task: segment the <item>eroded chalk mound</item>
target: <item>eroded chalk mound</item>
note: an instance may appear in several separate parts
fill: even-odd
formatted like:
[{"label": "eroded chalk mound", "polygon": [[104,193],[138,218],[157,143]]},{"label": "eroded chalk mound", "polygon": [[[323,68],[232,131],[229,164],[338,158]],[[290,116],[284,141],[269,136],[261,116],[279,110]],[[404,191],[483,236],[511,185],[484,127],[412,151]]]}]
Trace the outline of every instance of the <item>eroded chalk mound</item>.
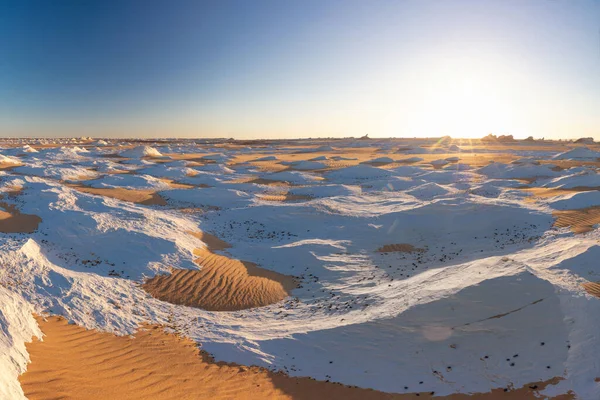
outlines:
[{"label": "eroded chalk mound", "polygon": [[290,276],[260,268],[253,263],[232,259],[225,256],[215,254],[205,249],[197,249],[195,253],[199,258],[195,261],[202,266],[202,270],[192,270],[174,269],[170,275],[158,275],[146,281],[142,286],[146,291],[156,298],[175,304],[196,307],[211,311],[234,311],[264,306],[276,303],[287,297],[295,286],[294,279]]},{"label": "eroded chalk mound", "polygon": [[122,157],[137,158],[142,158],[147,157],[151,158],[164,157],[159,151],[152,147],[148,146],[139,146],[125,151],[120,154]]}]

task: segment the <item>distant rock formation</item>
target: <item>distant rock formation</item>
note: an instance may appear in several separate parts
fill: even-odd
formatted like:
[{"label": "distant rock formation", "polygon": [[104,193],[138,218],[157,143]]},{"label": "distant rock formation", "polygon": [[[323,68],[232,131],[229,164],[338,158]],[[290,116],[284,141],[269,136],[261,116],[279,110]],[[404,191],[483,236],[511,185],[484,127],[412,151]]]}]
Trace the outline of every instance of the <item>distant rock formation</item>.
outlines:
[{"label": "distant rock formation", "polygon": [[497,136],[493,134],[490,133],[482,138],[481,141],[485,141],[490,142],[494,141],[497,142],[511,142],[515,140],[513,136],[514,135],[503,135]]}]

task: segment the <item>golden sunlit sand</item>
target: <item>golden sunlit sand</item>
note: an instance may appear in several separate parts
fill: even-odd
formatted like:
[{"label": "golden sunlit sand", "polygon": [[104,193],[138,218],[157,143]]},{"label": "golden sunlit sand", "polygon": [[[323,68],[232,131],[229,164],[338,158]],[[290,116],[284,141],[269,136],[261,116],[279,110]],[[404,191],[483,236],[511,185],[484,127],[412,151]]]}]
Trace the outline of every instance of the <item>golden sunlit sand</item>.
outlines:
[{"label": "golden sunlit sand", "polygon": [[257,195],[258,198],[265,201],[285,202],[306,201],[311,199],[311,197],[306,195],[300,195],[292,194],[285,192],[280,193],[273,193],[261,194]]},{"label": "golden sunlit sand", "polygon": [[[160,178],[160,180],[169,185],[169,187],[173,188],[174,189],[190,189],[196,187],[196,186],[188,184],[184,184],[176,182],[173,180],[164,178]],[[207,185],[198,185],[198,187],[207,187]]]},{"label": "golden sunlit sand", "polygon": [[556,218],[555,226],[560,228],[567,227],[571,229],[575,233],[584,233],[592,231],[595,225],[600,223],[600,206],[595,206],[586,208],[573,210],[555,211],[553,214]]},{"label": "golden sunlit sand", "polygon": [[139,189],[113,188],[97,188],[81,185],[73,185],[67,185],[76,190],[84,193],[108,197],[139,204],[146,205],[156,205],[163,206],[168,204],[156,191]]},{"label": "golden sunlit sand", "polygon": [[577,193],[585,191],[590,191],[596,189],[588,188],[576,188],[568,189],[552,188],[537,187],[533,188],[521,188],[523,191],[531,194],[531,197],[527,199],[533,202],[540,199],[549,199],[554,197]]},{"label": "golden sunlit sand", "polygon": [[[432,393],[390,394],[304,378],[291,378],[282,373],[274,373],[258,367],[249,367],[214,361],[207,353],[200,351],[194,342],[166,332],[159,326],[143,326],[132,336],[117,336],[86,329],[69,323],[61,317],[36,318],[44,334],[43,341],[35,340],[27,345],[31,360],[26,372],[18,378],[25,394],[29,400],[49,400],[53,399],[76,400],[103,400],[107,399],[126,400],[154,399],[158,400],[199,399],[270,399],[303,400],[321,399],[368,400],[405,400],[417,398],[448,400],[494,400],[505,399],[538,400],[541,392],[547,385],[558,383],[558,378],[543,382],[532,383],[517,389],[496,389],[491,392],[467,395],[436,396]],[[553,398],[559,400],[575,399],[570,394]]]},{"label": "golden sunlit sand", "polygon": [[32,233],[37,229],[42,220],[38,215],[23,214],[13,205],[11,205],[0,201],[0,207],[4,210],[0,210],[0,232],[7,233]]},{"label": "golden sunlit sand", "polygon": [[242,399],[291,398],[275,385],[267,372],[262,370],[214,363],[206,354],[199,351],[195,343],[164,332],[160,327],[143,327],[132,337],[118,337],[108,333],[101,333],[68,324],[63,318],[50,317],[45,321],[38,319],[45,335],[43,341],[35,341],[27,346],[32,360],[27,372],[20,377],[21,384],[28,400],[72,399],[102,400],[147,399],[198,399],[202,398],[223,399]]},{"label": "golden sunlit sand", "polygon": [[600,298],[600,282],[587,282],[581,285],[583,286],[583,287],[587,293],[593,296]]},{"label": "golden sunlit sand", "polygon": [[215,236],[205,232],[199,231],[197,232],[193,231],[189,231],[185,232],[199,239],[206,244],[208,250],[212,252],[224,250],[231,247],[231,245]]},{"label": "golden sunlit sand", "polygon": [[276,303],[287,297],[296,284],[293,277],[286,276],[272,271],[260,268],[253,263],[240,261],[224,256],[215,254],[205,249],[197,249],[195,253],[199,258],[195,262],[202,266],[200,270],[191,270],[173,269],[170,275],[158,275],[146,281],[142,286],[147,292],[158,299],[172,303],[200,308],[211,311],[234,311],[264,306]]}]

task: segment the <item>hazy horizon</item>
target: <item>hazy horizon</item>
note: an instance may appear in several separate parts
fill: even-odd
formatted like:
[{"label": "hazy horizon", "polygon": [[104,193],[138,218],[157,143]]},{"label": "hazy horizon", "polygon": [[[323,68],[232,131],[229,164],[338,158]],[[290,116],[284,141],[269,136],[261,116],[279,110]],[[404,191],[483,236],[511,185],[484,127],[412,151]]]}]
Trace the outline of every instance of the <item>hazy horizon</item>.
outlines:
[{"label": "hazy horizon", "polygon": [[157,1],[84,2],[80,1],[7,1],[0,4],[0,46],[3,56],[0,65],[0,129],[3,136],[52,137],[175,137],[256,139],[338,137],[444,137],[480,138],[489,133],[551,139],[600,138],[600,1],[588,0],[575,2],[538,0],[476,1],[472,0],[359,2],[330,0],[297,2],[259,1]]}]

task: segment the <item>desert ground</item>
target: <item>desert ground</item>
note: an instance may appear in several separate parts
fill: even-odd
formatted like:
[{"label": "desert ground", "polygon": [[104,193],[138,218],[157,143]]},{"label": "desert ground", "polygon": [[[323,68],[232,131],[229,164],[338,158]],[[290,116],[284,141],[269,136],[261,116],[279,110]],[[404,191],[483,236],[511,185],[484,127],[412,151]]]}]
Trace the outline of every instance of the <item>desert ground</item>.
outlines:
[{"label": "desert ground", "polygon": [[552,141],[489,141],[458,139],[352,139],[267,141],[213,140],[2,139],[0,146],[0,399],[416,399],[600,399],[600,233],[600,145]]}]

